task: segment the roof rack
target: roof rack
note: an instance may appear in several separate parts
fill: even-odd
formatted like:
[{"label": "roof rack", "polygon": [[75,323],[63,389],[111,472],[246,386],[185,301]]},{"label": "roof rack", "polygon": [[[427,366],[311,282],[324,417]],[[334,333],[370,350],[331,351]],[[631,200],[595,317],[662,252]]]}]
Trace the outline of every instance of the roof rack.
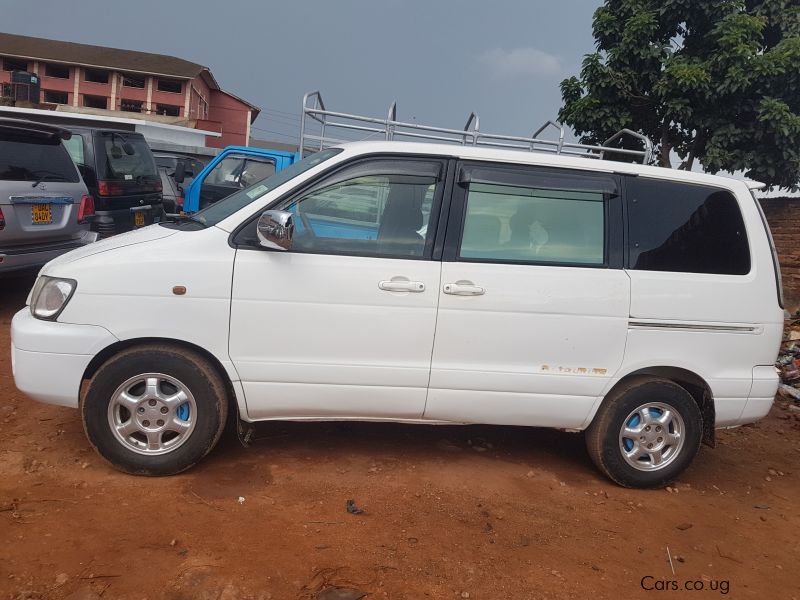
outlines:
[{"label": "roof rack", "polygon": [[[603,159],[607,153],[637,157],[645,165],[652,160],[653,146],[648,137],[629,129],[623,129],[609,138],[601,145],[589,145],[564,141],[565,129],[561,123],[548,120],[529,137],[486,133],[479,131],[480,120],[477,113],[471,112],[462,130],[398,121],[396,101],[390,105],[386,118],[369,117],[327,110],[319,90],[304,94],[300,134],[300,153],[313,152],[333,145],[356,140],[331,137],[331,130],[346,130],[361,135],[361,139],[376,139],[395,140],[399,138],[452,143],[464,145],[547,152],[566,155]],[[629,136],[642,142],[643,150],[613,147],[609,145],[624,136]],[[548,139],[538,137],[549,128],[555,129],[558,133],[558,139]],[[311,133],[311,128],[316,126],[318,133]]]}]

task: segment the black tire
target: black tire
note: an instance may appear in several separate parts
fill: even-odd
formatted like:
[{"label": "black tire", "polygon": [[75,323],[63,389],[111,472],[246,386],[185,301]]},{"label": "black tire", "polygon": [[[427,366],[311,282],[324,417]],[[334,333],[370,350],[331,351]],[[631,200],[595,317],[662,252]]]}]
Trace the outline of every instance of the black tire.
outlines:
[{"label": "black tire", "polygon": [[[218,373],[204,357],[192,351],[163,344],[148,344],[124,350],[104,363],[93,376],[81,401],[81,410],[85,432],[90,442],[101,456],[117,469],[132,474],[153,476],[174,474],[187,470],[208,454],[218,441],[227,421],[228,401],[226,387]],[[178,380],[190,391],[195,404],[193,427],[179,446],[162,454],[150,455],[138,453],[124,444],[115,434],[109,421],[109,405],[117,388],[130,379],[144,373],[160,373]]]},{"label": "black tire", "polygon": [[[669,380],[652,377],[635,377],[615,388],[603,401],[586,433],[587,450],[594,464],[613,481],[625,487],[638,488],[652,488],[666,486],[687,468],[698,452],[702,439],[703,423],[702,414],[694,398],[681,386]],[[650,403],[656,403],[667,406],[677,414],[682,422],[682,444],[671,446],[677,450],[662,467],[654,467],[650,456],[642,456],[639,469],[630,464],[623,454],[623,442],[620,438],[623,425],[632,423],[630,416],[636,409]],[[647,435],[659,435],[648,430]],[[623,441],[631,446],[634,442]]]}]

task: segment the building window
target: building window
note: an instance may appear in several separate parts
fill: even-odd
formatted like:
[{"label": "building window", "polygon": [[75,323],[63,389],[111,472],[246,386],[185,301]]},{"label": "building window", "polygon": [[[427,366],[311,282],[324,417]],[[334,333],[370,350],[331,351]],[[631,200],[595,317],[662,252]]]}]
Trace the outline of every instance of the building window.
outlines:
[{"label": "building window", "polygon": [[180,107],[178,106],[163,104],[156,104],[156,113],[159,115],[169,116],[174,117],[178,117],[180,113]]},{"label": "building window", "polygon": [[123,86],[127,87],[143,89],[145,86],[145,77],[141,76],[128,74],[123,74]]},{"label": "building window", "polygon": [[43,90],[44,100],[45,103],[58,104],[68,104],[68,93],[66,92],[51,90]]},{"label": "building window", "polygon": [[174,80],[164,79],[159,78],[157,85],[157,90],[162,92],[177,93],[182,93],[182,82]]},{"label": "building window", "polygon": [[84,107],[100,109],[107,109],[107,98],[102,96],[84,95],[83,98],[83,105]]},{"label": "building window", "polygon": [[69,67],[61,65],[51,64],[45,64],[45,76],[53,78],[69,79],[70,75],[70,71]]},{"label": "building window", "polygon": [[141,113],[143,106],[143,101],[138,100],[124,99],[120,99],[120,110],[127,112],[136,112]]},{"label": "building window", "polygon": [[27,61],[5,58],[3,61],[3,71],[28,71],[28,65]]},{"label": "building window", "polygon": [[109,75],[107,71],[92,69],[85,69],[85,81],[90,82],[105,84],[107,84],[109,80]]}]

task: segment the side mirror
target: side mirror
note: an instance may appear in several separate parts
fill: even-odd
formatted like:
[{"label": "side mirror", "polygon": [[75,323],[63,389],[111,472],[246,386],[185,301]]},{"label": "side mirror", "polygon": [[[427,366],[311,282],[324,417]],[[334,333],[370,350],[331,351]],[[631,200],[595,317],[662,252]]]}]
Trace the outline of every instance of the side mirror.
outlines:
[{"label": "side mirror", "polygon": [[175,171],[173,175],[173,178],[176,183],[183,183],[185,179],[186,171],[186,166],[183,160],[179,159],[176,163]]},{"label": "side mirror", "polygon": [[290,250],[292,245],[292,240],[294,232],[293,214],[285,211],[269,210],[262,213],[257,224],[257,234],[261,246],[265,248],[277,250]]}]

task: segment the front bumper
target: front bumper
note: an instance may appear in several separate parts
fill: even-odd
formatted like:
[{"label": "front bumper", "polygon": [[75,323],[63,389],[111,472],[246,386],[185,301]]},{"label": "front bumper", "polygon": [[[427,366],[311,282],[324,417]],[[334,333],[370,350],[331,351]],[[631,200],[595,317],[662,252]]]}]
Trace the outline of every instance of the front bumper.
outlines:
[{"label": "front bumper", "polygon": [[35,319],[27,306],[15,314],[11,326],[12,371],[17,388],[30,397],[42,402],[78,408],[81,382],[86,369],[93,357],[104,348],[119,340],[106,329],[98,326],[69,324]]}]

